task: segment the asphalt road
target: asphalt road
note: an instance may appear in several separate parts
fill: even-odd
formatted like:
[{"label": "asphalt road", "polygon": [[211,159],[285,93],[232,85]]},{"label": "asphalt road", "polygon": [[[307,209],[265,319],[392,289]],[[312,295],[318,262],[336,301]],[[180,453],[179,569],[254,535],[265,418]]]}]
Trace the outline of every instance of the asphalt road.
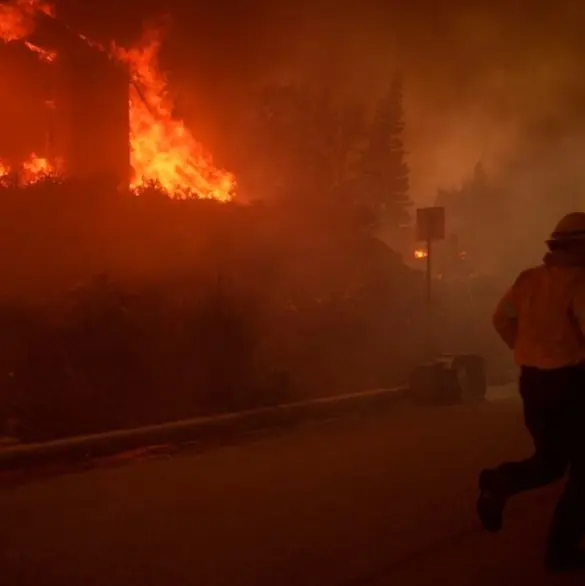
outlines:
[{"label": "asphalt road", "polygon": [[520,456],[530,449],[516,401],[500,400],[491,404],[422,410],[398,409],[390,414],[312,424],[291,431],[263,433],[242,443],[192,454],[47,479],[37,483],[0,489],[0,584],[8,586],[153,586],[285,586],[294,585],[336,586],[505,585],[583,584],[584,576],[546,577],[540,566],[546,525],[559,487],[528,495],[510,504],[505,531],[497,537],[483,533],[474,517],[475,479],[478,468],[504,458]]}]

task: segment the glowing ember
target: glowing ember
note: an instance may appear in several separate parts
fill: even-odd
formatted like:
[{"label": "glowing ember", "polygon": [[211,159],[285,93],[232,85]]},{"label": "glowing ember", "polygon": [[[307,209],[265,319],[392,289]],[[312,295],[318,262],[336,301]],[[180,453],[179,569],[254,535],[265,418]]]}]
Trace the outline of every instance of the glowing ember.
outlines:
[{"label": "glowing ember", "polygon": [[[137,47],[128,50],[112,45],[111,56],[122,61],[128,66],[132,82],[130,89],[130,127],[131,165],[133,169],[133,176],[130,187],[136,189],[151,183],[157,184],[172,197],[192,197],[230,201],[234,195],[236,183],[232,173],[216,168],[210,155],[194,138],[183,122],[172,117],[173,105],[168,95],[166,78],[159,68],[158,57],[163,35],[159,29],[152,28],[146,30],[142,40]],[[25,40],[34,30],[36,13],[41,11],[54,16],[53,8],[44,0],[14,0],[8,4],[0,4],[0,38],[6,42],[24,40],[26,46],[48,62],[54,62],[56,55]],[[79,34],[81,39],[97,50],[105,49]]]},{"label": "glowing ember", "polygon": [[25,46],[38,55],[40,59],[49,63],[53,62],[57,58],[57,53],[53,51],[50,51],[35,45],[25,40]]},{"label": "glowing ember", "polygon": [[417,259],[423,259],[427,257],[429,255],[428,254],[427,250],[423,249],[418,249],[414,250],[414,257]]}]

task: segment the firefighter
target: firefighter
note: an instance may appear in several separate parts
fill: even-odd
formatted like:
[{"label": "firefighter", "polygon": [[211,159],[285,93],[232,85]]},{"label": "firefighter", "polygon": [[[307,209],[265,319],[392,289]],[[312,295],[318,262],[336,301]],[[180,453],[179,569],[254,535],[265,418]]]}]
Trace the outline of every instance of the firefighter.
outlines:
[{"label": "firefighter", "polygon": [[522,272],[498,304],[493,317],[493,324],[498,334],[514,353],[515,362],[520,368],[519,388],[523,404],[524,422],[534,442],[534,455],[522,461],[501,463],[498,467],[480,471],[477,513],[486,531],[497,532],[502,528],[503,514],[507,500],[517,493],[545,486],[561,479],[568,472],[565,489],[557,505],[549,529],[545,566],[549,571],[562,572],[585,568],[585,551],[578,547],[585,530],[585,212],[576,212],[567,215],[559,222],[547,243],[549,249],[541,265]]}]

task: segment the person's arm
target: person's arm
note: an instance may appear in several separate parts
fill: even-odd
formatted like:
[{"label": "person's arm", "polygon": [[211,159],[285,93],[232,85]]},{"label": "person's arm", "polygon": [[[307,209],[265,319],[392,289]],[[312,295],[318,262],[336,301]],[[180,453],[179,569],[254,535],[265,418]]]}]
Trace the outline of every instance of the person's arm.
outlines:
[{"label": "person's arm", "polygon": [[514,349],[517,334],[518,312],[517,305],[515,300],[516,296],[516,282],[506,293],[498,303],[492,318],[493,325],[500,337],[510,349]]}]

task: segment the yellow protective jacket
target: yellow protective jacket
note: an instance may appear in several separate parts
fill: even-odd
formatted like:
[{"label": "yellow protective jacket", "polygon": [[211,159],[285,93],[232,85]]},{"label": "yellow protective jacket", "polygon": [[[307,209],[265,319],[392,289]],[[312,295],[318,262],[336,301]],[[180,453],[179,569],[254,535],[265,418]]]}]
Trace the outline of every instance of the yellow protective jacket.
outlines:
[{"label": "yellow protective jacket", "polygon": [[554,251],[546,255],[542,265],[523,271],[498,304],[493,317],[493,325],[500,336],[514,352],[516,365],[548,369],[560,368],[585,362],[585,264],[585,259],[580,259],[564,251]]}]

